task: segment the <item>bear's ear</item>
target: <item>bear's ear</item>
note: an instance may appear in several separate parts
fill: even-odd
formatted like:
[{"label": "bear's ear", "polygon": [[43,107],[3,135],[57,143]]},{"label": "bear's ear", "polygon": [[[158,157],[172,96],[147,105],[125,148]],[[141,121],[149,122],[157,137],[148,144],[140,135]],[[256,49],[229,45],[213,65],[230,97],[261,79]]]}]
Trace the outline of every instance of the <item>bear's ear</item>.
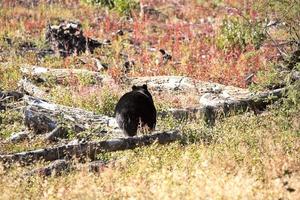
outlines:
[{"label": "bear's ear", "polygon": [[133,85],[132,88],[132,90],[136,90],[137,88],[137,86]]},{"label": "bear's ear", "polygon": [[143,84],[142,88],[143,86],[143,89],[147,90],[147,85],[145,84]]}]

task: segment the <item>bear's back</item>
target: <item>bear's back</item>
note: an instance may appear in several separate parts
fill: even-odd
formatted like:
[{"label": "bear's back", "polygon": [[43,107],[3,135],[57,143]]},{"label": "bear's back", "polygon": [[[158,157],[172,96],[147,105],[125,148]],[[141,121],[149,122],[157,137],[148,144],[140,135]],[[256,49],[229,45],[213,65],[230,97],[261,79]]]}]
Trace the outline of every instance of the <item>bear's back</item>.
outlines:
[{"label": "bear's back", "polygon": [[139,91],[130,91],[122,96],[116,106],[115,112],[120,112],[129,110],[142,111],[143,109],[147,109],[146,107],[154,105],[153,104],[153,102],[152,97],[150,97],[147,95]]}]

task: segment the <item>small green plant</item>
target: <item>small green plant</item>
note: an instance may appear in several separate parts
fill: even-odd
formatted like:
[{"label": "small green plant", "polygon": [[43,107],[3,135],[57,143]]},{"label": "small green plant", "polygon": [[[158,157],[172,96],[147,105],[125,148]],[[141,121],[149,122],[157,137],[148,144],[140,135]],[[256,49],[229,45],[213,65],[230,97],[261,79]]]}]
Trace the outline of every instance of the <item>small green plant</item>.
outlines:
[{"label": "small green plant", "polygon": [[130,15],[132,10],[136,9],[138,6],[139,5],[137,1],[133,0],[83,0],[83,2],[88,4],[95,5],[103,7],[107,7],[107,8],[115,10],[119,13],[125,15]]},{"label": "small green plant", "polygon": [[97,5],[110,8],[111,9],[115,7],[115,0],[83,0],[84,3],[92,4],[93,5]]},{"label": "small green plant", "polygon": [[136,1],[132,0],[115,0],[115,7],[114,9],[119,13],[125,15],[131,15],[131,11],[135,9],[137,9],[138,5],[138,3]]},{"label": "small green plant", "polygon": [[116,104],[118,100],[118,96],[117,95],[112,93],[108,90],[103,90],[103,92],[101,96],[101,104],[100,113],[105,115],[112,116],[114,115],[114,109]]},{"label": "small green plant", "polygon": [[250,23],[245,21],[246,20],[235,17],[230,17],[224,19],[220,28],[220,31],[218,35],[217,34],[217,39],[216,43],[218,48],[223,50],[227,50],[232,48],[236,48],[243,49],[249,44],[250,44],[254,45],[257,49],[261,46],[263,41],[264,41],[265,37],[264,31],[261,23],[259,22]]},{"label": "small green plant", "polygon": [[21,131],[22,127],[21,128],[23,117],[21,113],[16,111],[0,111],[0,139],[4,138],[8,138],[12,133],[17,133],[15,132]]}]

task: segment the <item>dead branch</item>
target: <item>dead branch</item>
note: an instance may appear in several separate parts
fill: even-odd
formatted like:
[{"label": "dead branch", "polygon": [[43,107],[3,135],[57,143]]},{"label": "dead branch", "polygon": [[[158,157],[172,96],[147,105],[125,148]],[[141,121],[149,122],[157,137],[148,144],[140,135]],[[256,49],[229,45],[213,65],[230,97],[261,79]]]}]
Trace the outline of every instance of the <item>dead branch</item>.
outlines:
[{"label": "dead branch", "polygon": [[176,131],[172,131],[168,132],[159,132],[154,134],[135,137],[124,138],[120,138],[97,142],[87,142],[74,144],[70,144],[59,146],[18,153],[5,155],[0,155],[0,161],[5,163],[9,163],[18,162],[25,164],[29,164],[35,161],[41,160],[46,161],[53,161],[59,159],[74,157],[86,157],[94,160],[97,154],[104,152],[109,152],[118,151],[137,148],[138,147],[147,146],[152,144],[156,142],[159,144],[167,144],[173,142],[178,141],[182,139],[182,135]]}]

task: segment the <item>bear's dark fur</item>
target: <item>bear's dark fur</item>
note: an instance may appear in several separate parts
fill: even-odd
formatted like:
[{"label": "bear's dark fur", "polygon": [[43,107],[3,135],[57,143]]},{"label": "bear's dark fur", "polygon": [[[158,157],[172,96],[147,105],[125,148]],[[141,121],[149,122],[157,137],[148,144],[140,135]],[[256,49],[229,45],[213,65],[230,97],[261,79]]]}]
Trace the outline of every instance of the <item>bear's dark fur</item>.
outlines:
[{"label": "bear's dark fur", "polygon": [[147,88],[147,85],[144,84],[143,86],[132,86],[132,91],[125,94],[121,97],[116,106],[115,111],[116,120],[119,126],[123,131],[126,136],[132,136],[136,135],[139,123],[140,121],[142,126],[146,125],[151,129],[149,130],[154,130],[156,123],[156,109],[151,95]]}]

